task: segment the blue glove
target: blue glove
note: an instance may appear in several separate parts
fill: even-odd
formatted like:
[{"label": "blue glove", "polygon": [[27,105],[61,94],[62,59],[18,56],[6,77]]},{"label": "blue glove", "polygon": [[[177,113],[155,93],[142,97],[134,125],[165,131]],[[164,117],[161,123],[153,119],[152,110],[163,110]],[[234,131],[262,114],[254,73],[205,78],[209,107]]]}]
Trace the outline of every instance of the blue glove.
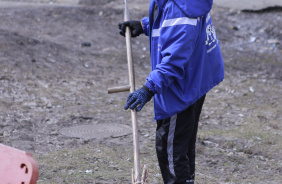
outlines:
[{"label": "blue glove", "polygon": [[143,87],[130,94],[127,99],[127,102],[124,108],[126,111],[129,108],[133,110],[135,107],[137,112],[141,110],[146,103],[151,100],[151,99],[154,95],[155,94],[151,91],[149,89],[145,84]]}]

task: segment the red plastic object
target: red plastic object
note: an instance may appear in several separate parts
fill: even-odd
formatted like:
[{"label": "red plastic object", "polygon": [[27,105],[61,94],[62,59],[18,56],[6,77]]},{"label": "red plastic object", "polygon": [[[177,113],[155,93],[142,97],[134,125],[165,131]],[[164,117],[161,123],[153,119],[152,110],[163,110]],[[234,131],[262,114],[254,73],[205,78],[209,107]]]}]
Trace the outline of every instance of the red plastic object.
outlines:
[{"label": "red plastic object", "polygon": [[37,162],[33,159],[32,155],[26,152],[10,147],[0,144],[0,183],[3,184],[36,184],[38,179],[39,172]]}]

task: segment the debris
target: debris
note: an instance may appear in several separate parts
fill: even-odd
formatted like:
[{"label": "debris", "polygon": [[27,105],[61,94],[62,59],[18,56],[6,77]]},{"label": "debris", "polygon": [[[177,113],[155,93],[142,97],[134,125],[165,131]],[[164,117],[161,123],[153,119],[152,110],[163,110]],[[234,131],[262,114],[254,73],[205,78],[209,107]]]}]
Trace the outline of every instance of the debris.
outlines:
[{"label": "debris", "polygon": [[256,37],[252,36],[251,38],[250,36],[249,42],[252,43],[256,41]]},{"label": "debris", "polygon": [[87,170],[84,172],[88,173],[92,173],[94,171],[90,170]]},{"label": "debris", "polygon": [[255,92],[254,88],[251,86],[250,85],[249,90],[252,94],[253,93]]},{"label": "debris", "polygon": [[210,141],[203,141],[203,143],[202,141],[203,145],[212,145],[214,143]]},{"label": "debris", "polygon": [[51,132],[51,135],[58,135],[59,133],[59,131],[57,130],[55,130]]},{"label": "debris", "polygon": [[50,58],[49,57],[47,61],[51,63],[56,63],[56,61],[54,59]]},{"label": "debris", "polygon": [[5,76],[0,76],[0,80],[10,80],[11,77],[9,76],[3,75]]},{"label": "debris", "polygon": [[103,11],[100,11],[99,14],[99,16],[103,16]]},{"label": "debris", "polygon": [[89,68],[89,64],[86,63],[82,65],[86,68]]},{"label": "debris", "polygon": [[237,31],[240,29],[236,26],[230,26],[231,29]]},{"label": "debris", "polygon": [[262,12],[266,10],[270,10],[275,9],[278,11],[280,10],[282,5],[282,1],[280,0],[267,0],[269,1],[263,0],[258,0],[254,1],[246,0],[238,0],[234,1],[226,0],[215,0],[214,3],[215,4],[222,7],[230,8],[236,10],[242,10],[245,12]]},{"label": "debris", "polygon": [[154,175],[157,177],[161,177],[161,175],[162,174],[158,173]]},{"label": "debris", "polygon": [[83,47],[91,47],[91,43],[89,42],[84,42],[80,45]]},{"label": "debris", "polygon": [[266,41],[268,42],[266,43],[271,44],[279,44],[280,43],[278,39],[270,39]]},{"label": "debris", "polygon": [[50,102],[46,104],[47,109],[48,108],[52,108],[53,107],[51,103]]},{"label": "debris", "polygon": [[7,137],[11,135],[6,131],[3,132],[3,137]]},{"label": "debris", "polygon": [[235,154],[232,152],[230,152],[226,155],[229,156],[233,156]]},{"label": "debris", "polygon": [[209,119],[210,118],[209,115],[206,115],[201,118],[203,119]]},{"label": "debris", "polygon": [[242,12],[253,13],[258,13],[273,12],[278,12],[282,10],[282,6],[278,6],[274,5],[273,6],[269,5],[269,7],[264,7],[266,8],[251,10],[253,9],[248,9],[242,10]]},{"label": "debris", "polygon": [[115,170],[119,170],[118,166],[114,165],[110,165],[109,167],[115,169]]}]

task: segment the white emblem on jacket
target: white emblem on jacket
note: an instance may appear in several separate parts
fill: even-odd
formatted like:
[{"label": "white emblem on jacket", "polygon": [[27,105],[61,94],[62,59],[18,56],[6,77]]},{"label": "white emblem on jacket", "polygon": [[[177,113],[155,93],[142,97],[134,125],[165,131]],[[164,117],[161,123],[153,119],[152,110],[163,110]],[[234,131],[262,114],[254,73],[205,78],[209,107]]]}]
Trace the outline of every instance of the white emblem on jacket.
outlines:
[{"label": "white emblem on jacket", "polygon": [[206,28],[206,32],[207,36],[206,45],[210,45],[209,46],[217,40],[216,33],[214,27],[210,24],[208,24]]}]

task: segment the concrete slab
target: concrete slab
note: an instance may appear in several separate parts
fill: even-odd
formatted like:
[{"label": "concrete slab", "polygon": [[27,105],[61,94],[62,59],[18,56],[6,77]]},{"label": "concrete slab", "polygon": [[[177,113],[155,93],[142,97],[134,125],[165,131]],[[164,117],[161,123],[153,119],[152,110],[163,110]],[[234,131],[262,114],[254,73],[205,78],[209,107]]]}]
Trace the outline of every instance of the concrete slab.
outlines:
[{"label": "concrete slab", "polygon": [[233,9],[244,10],[259,10],[264,9],[270,7],[281,6],[282,8],[282,0],[238,0],[234,1],[228,0],[214,0],[214,4],[219,5],[217,6],[224,7]]}]

